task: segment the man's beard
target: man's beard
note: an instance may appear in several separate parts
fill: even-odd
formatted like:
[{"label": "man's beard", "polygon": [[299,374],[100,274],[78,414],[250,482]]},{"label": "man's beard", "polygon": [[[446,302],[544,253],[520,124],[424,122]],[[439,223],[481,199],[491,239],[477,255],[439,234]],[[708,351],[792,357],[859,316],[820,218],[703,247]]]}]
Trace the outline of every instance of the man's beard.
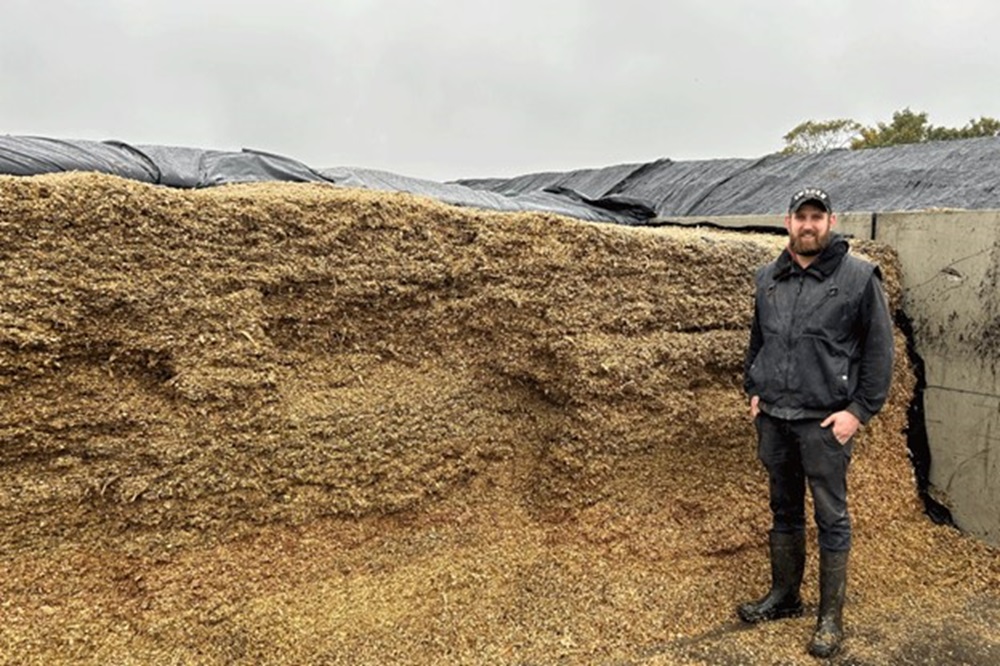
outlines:
[{"label": "man's beard", "polygon": [[830,229],[820,232],[801,232],[797,235],[790,238],[790,247],[793,252],[800,256],[815,256],[821,253],[827,246],[830,240]]}]

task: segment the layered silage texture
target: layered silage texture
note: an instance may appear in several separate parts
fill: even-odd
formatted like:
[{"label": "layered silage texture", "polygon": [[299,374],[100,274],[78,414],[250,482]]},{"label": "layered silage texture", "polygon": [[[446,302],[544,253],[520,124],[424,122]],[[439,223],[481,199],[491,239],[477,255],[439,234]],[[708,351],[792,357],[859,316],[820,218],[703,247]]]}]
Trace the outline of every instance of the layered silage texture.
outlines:
[{"label": "layered silage texture", "polygon": [[[0,544],[9,573],[0,581],[0,651],[9,663],[523,663],[766,663],[798,659],[810,622],[795,621],[747,632],[733,624],[732,607],[766,585],[767,490],[740,386],[755,268],[778,252],[781,239],[695,230],[653,231],[589,224],[545,214],[497,214],[450,207],[415,197],[302,184],[246,185],[183,193],[94,174],[0,179],[0,466]],[[857,539],[849,620],[879,631],[852,635],[859,663],[940,649],[940,642],[912,635],[913,599],[936,610],[918,621],[944,635],[959,621],[975,651],[995,657],[997,554],[921,517],[903,432],[913,381],[900,336],[890,404],[857,442],[850,480]],[[885,247],[858,245],[882,266],[893,307],[901,301],[897,263]]]}]

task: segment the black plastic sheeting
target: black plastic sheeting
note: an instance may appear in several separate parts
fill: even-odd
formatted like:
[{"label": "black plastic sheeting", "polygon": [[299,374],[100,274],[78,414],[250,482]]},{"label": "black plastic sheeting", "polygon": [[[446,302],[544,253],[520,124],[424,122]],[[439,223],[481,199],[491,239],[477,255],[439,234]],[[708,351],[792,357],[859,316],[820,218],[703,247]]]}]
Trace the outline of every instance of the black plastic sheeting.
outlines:
[{"label": "black plastic sheeting", "polygon": [[545,211],[596,222],[613,222],[623,224],[640,224],[656,216],[655,212],[643,202],[631,200],[622,196],[588,197],[581,193],[561,187],[510,193],[498,192],[485,189],[475,189],[459,183],[444,183],[408,177],[384,171],[359,168],[329,168],[319,172],[338,185],[389,191],[399,191],[428,196],[449,204],[501,211]]},{"label": "black plastic sheeting", "polygon": [[149,183],[181,188],[199,188],[235,183],[277,181],[326,182],[325,178],[307,166],[289,158],[257,151],[228,152],[179,147],[132,145],[115,141],[102,142],[31,137],[0,136],[0,173],[25,176],[66,171],[95,171]]},{"label": "black plastic sheeting", "polygon": [[590,221],[623,224],[639,224],[655,216],[655,212],[642,202],[615,195],[593,197],[562,187],[507,195],[468,187],[457,183],[440,183],[369,169],[353,168],[315,169],[288,157],[252,150],[232,152],[180,147],[145,145],[134,146],[120,142],[71,141],[38,137],[0,136],[0,174],[25,176],[66,171],[94,171],[154,184],[180,188],[202,188],[237,183],[277,181],[318,182],[341,186],[407,192],[431,197],[450,204],[500,211],[545,211]]},{"label": "black plastic sheeting", "polygon": [[25,176],[66,171],[93,171],[118,175],[122,177],[145,182],[157,182],[159,176],[156,166],[138,151],[118,142],[71,141],[44,138],[0,136],[0,174],[20,175]]},{"label": "black plastic sheeting", "polygon": [[472,179],[458,181],[477,189],[485,189],[508,194],[518,194],[533,191],[542,191],[546,188],[556,188],[561,187],[575,191],[586,197],[598,198],[614,191],[616,186],[644,165],[640,164],[626,164],[601,168],[576,170],[571,172],[552,172],[528,174],[508,179]]},{"label": "black plastic sheeting", "polygon": [[880,212],[939,208],[1000,209],[1000,138],[984,138],[917,144],[869,150],[837,150],[814,154],[786,155],[775,154],[756,159],[727,159],[678,162],[664,160],[638,165],[623,165],[604,169],[528,175],[509,179],[459,180],[471,187],[507,193],[566,186],[585,191],[592,197],[624,196],[650,205],[660,218],[784,213],[791,194],[804,185],[823,186],[831,195],[835,209],[843,211]]},{"label": "black plastic sheeting", "polygon": [[202,188],[234,183],[277,181],[312,182],[420,194],[451,204],[499,211],[545,211],[591,221],[635,225],[682,217],[764,214],[783,214],[791,193],[805,185],[821,186],[830,191],[836,211],[879,212],[941,208],[1000,209],[1000,138],[957,140],[857,151],[837,150],[816,154],[790,155],[773,154],[757,159],[723,159],[692,161],[662,160],[564,172],[537,173],[502,179],[470,179],[446,184],[363,168],[314,169],[291,158],[254,150],[234,152],[151,145],[132,145],[115,141],[73,141],[35,137],[0,136],[0,173],[24,176],[64,171],[99,171],[149,183],[182,188]]},{"label": "black plastic sheeting", "polygon": [[327,182],[326,178],[301,162],[282,156],[248,149],[241,152],[232,152],[186,148],[142,145],[135,148],[158,169],[159,178],[155,183],[180,188],[204,188],[228,184],[279,181],[304,182]]}]

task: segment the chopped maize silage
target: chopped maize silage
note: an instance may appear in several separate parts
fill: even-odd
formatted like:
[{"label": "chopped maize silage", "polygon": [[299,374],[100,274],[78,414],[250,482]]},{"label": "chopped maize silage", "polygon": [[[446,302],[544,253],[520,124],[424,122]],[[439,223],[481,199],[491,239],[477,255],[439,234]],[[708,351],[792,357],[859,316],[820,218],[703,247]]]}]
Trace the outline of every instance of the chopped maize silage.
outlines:
[{"label": "chopped maize silage", "polygon": [[[404,195],[289,184],[240,186],[182,193],[98,175],[0,178],[0,467],[0,546],[9,571],[0,582],[0,652],[8,663],[801,663],[808,618],[743,631],[733,620],[732,606],[766,585],[767,490],[739,386],[750,313],[753,269],[777,254],[780,239],[695,230],[649,231],[588,224],[542,214],[495,214],[451,207]],[[921,517],[903,434],[913,382],[900,335],[891,402],[857,442],[850,480],[857,546],[851,572],[849,664],[922,663],[954,649],[996,658],[1000,566],[996,552]],[[899,269],[885,247],[860,245],[882,265],[893,306],[900,303]],[[815,588],[815,560],[805,583]]]}]

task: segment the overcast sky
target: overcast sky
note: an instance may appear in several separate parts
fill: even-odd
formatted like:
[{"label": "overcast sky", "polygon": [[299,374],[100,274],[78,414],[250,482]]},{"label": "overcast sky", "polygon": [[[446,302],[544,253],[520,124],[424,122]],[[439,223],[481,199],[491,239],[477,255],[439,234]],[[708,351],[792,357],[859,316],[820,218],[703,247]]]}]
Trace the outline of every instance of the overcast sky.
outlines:
[{"label": "overcast sky", "polygon": [[362,166],[439,180],[569,169],[669,158],[680,160],[761,156],[781,149],[783,134],[803,120],[849,117],[866,124],[889,120],[896,109],[926,111],[934,125],[961,125],[981,115],[1000,117],[1000,3],[982,0],[373,0],[0,0],[0,133],[238,150],[245,147],[280,153],[317,167]]}]

